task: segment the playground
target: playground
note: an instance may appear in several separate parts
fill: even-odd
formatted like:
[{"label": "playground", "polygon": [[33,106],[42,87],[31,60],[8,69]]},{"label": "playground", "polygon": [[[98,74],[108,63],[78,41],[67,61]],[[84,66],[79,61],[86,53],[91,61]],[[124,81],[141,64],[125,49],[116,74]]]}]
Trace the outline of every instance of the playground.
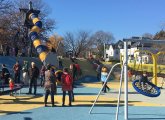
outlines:
[{"label": "playground", "polygon": [[[27,56],[29,57],[21,56],[0,56],[0,63],[2,63],[0,83],[0,120],[55,120],[53,119],[62,120],[137,120],[165,120],[165,76],[165,62],[164,58],[165,50],[157,50],[153,52],[150,50],[144,50],[142,45],[147,44],[161,45],[165,44],[165,40],[148,39],[132,39],[134,38],[123,39],[122,44],[120,58],[119,62],[115,62],[110,65],[106,64],[102,61],[93,57],[90,53],[88,58],[78,57],[72,53],[67,56],[67,51],[65,57],[60,56],[58,52],[59,51],[59,47],[62,43],[62,37],[57,43],[56,47],[53,48],[51,43],[47,44],[43,44],[40,36],[43,28],[43,24],[39,17],[40,10],[35,10],[31,1],[29,3],[29,8],[19,8],[21,15],[22,13],[24,26],[28,28],[28,37],[36,51],[37,57]],[[132,51],[128,43],[141,44],[141,49],[139,49]],[[24,76],[17,75],[19,73],[26,73],[29,75],[28,82],[23,81]],[[32,67],[22,68],[15,68],[15,65],[19,66],[27,65],[26,62],[30,63]],[[34,84],[34,95],[32,92],[32,84]],[[68,95],[65,102],[65,97],[67,91]],[[49,96],[47,101],[46,95],[49,95],[50,93],[51,97]],[[22,80],[17,81],[19,77]],[[43,71],[40,70],[45,67]],[[19,69],[18,73],[15,72]],[[32,56],[32,49],[31,54]]]},{"label": "playground", "polygon": [[[75,94],[75,102],[73,102],[72,107],[68,107],[66,102],[66,107],[62,107],[62,91],[59,85],[57,89],[57,94],[54,96],[55,100],[55,107],[45,107],[43,103],[44,97],[44,88],[37,86],[37,96],[31,95],[27,95],[28,88],[26,87],[22,88],[20,92],[19,89],[13,98],[13,96],[5,95],[0,96],[0,119],[5,120],[11,120],[14,118],[17,120],[36,120],[53,119],[55,118],[61,120],[65,119],[72,120],[76,119],[97,120],[101,119],[104,120],[111,119],[115,119],[116,115],[119,87],[120,89],[120,84],[118,80],[109,80],[108,85],[111,90],[106,93],[102,93],[96,103],[91,113],[89,115],[89,111],[98,93],[102,87],[102,85],[95,76],[96,72],[93,69],[92,64],[85,60],[79,60],[80,65],[86,65],[83,68],[84,72],[88,73],[88,70],[91,71],[91,75],[86,75],[77,81],[77,86],[74,90]],[[161,94],[157,97],[153,97],[155,98],[145,96],[137,92],[133,87],[132,82],[128,82],[128,95],[129,99],[128,102],[129,110],[128,108],[129,115],[129,119],[134,120],[138,119],[155,120],[160,119],[165,119],[164,112],[164,106],[165,106],[164,102],[165,96],[164,97],[165,89],[161,89]],[[122,85],[121,98],[119,109],[120,109],[118,119],[122,120],[124,115],[124,85]],[[68,59],[65,62],[66,66],[69,61]],[[50,103],[50,97],[47,102]],[[9,88],[5,88],[6,91]],[[90,69],[88,68],[90,65]],[[162,84],[158,84],[158,86],[160,85]]]},{"label": "playground", "polygon": [[[101,94],[101,95],[93,110],[91,114],[88,113],[89,110],[99,90],[102,86],[100,83],[87,83],[82,85],[75,88],[75,102],[74,102],[72,107],[62,107],[61,104],[62,95],[61,94],[61,88],[58,88],[58,93],[55,97],[55,101],[56,107],[46,107],[45,109],[43,102],[44,98],[43,93],[44,93],[42,88],[38,88],[38,95],[36,96],[29,96],[25,94],[26,88],[21,89],[21,94],[16,96],[17,97],[12,97],[7,95],[3,96],[0,96],[0,102],[1,100],[0,107],[0,119],[3,120],[12,120],[13,118],[17,120],[36,120],[53,119],[55,118],[61,120],[67,119],[70,120],[78,119],[81,120],[85,119],[88,120],[100,120],[98,119],[106,120],[111,119],[109,120],[114,120],[116,111],[117,101],[118,88],[119,86],[118,82],[109,82],[109,85],[111,89],[108,93],[104,94]],[[164,98],[165,89],[161,90],[161,94],[159,97],[155,98],[146,97],[139,94],[134,90],[131,83],[129,83],[129,103],[128,101],[129,109],[129,119],[134,120],[157,120],[157,119],[161,120],[165,119],[164,112],[164,106],[165,106],[164,102],[165,96]],[[119,120],[123,120],[124,109],[123,105],[124,101],[122,99],[120,107]],[[123,99],[123,95],[122,93],[122,97]],[[49,101],[50,103],[50,98]]]}]

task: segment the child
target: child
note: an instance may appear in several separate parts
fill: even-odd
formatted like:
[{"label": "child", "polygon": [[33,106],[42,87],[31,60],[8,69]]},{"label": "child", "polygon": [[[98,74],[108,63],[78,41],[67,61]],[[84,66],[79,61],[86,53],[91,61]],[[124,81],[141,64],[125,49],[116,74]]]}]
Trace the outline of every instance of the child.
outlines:
[{"label": "child", "polygon": [[[107,86],[107,82],[106,81],[107,80],[107,76],[108,76],[107,69],[106,67],[102,67],[102,69],[101,69],[101,81],[102,81],[102,85],[105,83],[105,85],[102,90],[103,92],[106,93],[106,89],[108,89],[109,92],[110,88]],[[106,82],[106,83],[105,83]]]},{"label": "child", "polygon": [[[14,88],[14,83],[13,79],[9,78],[9,86],[10,90],[13,90]],[[13,96],[13,92],[10,92],[10,96]]]},{"label": "child", "polygon": [[61,76],[62,80],[61,78],[62,87],[63,95],[62,102],[62,106],[66,105],[65,104],[65,99],[66,91],[68,91],[69,99],[69,106],[71,106],[72,98],[72,93],[73,87],[72,86],[73,80],[70,74],[69,75],[69,70],[66,68],[64,68],[62,78]]},{"label": "child", "polygon": [[132,81],[132,70],[130,68],[128,71],[128,81]]},{"label": "child", "polygon": [[57,84],[57,85],[61,85],[61,77],[63,73],[63,71],[59,70],[58,69],[55,73]]},{"label": "child", "polygon": [[145,84],[148,83],[149,83],[148,76],[147,77],[147,72],[144,71],[140,79],[139,84],[140,82],[140,85],[141,89],[143,85],[143,88]]}]

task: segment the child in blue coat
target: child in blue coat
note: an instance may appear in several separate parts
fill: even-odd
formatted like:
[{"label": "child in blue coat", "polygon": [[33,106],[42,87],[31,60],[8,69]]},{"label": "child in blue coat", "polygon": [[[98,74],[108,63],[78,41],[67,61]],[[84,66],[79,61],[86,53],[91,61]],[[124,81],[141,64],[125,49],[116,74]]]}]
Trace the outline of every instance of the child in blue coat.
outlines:
[{"label": "child in blue coat", "polygon": [[[102,67],[102,70],[101,70],[101,81],[102,81],[102,85],[105,83],[105,85],[102,90],[105,93],[107,92],[107,90],[109,91],[111,89],[107,86],[107,82],[106,81],[107,80],[108,72],[107,72],[107,68],[106,67]],[[106,83],[105,83],[106,82]]]}]

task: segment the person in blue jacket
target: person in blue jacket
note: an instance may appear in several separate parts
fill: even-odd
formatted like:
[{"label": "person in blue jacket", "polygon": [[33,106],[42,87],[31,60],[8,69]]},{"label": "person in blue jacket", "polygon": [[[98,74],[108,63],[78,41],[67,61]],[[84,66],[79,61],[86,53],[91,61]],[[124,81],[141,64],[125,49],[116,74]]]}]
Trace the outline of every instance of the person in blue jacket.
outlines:
[{"label": "person in blue jacket", "polygon": [[[107,86],[107,81],[106,81],[107,80],[108,72],[107,72],[107,68],[106,67],[102,67],[102,69],[101,69],[101,81],[102,81],[102,85],[104,85],[104,83],[105,83],[105,85],[102,90],[105,93],[107,92],[107,90],[109,91],[111,89]],[[106,83],[105,83],[106,82]]]}]

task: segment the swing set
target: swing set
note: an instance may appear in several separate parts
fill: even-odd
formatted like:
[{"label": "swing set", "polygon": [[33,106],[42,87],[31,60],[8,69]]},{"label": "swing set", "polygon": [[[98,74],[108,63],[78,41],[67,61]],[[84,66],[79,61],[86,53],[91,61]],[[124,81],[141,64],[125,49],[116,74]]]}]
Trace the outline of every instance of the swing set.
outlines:
[{"label": "swing set", "polygon": [[[141,94],[145,95],[146,96],[153,97],[157,97],[159,96],[161,92],[160,93],[160,89],[161,88],[157,87],[158,76],[161,77],[163,77],[161,89],[164,83],[165,73],[160,73],[161,72],[165,72],[165,71],[160,71],[161,70],[159,69],[159,73],[158,72],[158,63],[157,65],[158,56],[162,54],[165,54],[165,52],[162,52],[162,51],[155,54],[147,50],[138,50],[136,51],[135,52],[135,53],[138,52],[146,53],[151,55],[152,56],[153,64],[144,64],[143,66],[142,61],[142,55],[141,57],[141,61],[139,65],[138,64],[138,69],[135,69],[136,68],[136,64],[135,62],[134,64],[134,68],[133,70],[135,71],[135,77],[136,79],[137,72],[141,72],[139,73],[142,75],[143,72],[148,70],[148,73],[150,73],[150,76],[153,75],[152,78],[152,82],[147,82],[147,83],[145,82],[144,84],[139,81],[141,80],[134,80],[132,84],[135,90]],[[139,70],[139,66],[141,66],[141,71],[140,71]],[[160,69],[160,66],[161,66],[165,67],[162,65],[159,65],[159,67]],[[131,65],[128,64],[129,68]],[[153,72],[151,71],[152,69],[153,71]],[[136,58],[135,61],[136,62]]]},{"label": "swing set", "polygon": [[[133,42],[148,43],[161,44],[165,44],[165,40],[153,40],[145,39],[147,40],[131,39],[123,39],[124,45],[124,51],[123,62],[115,64],[111,69],[108,75],[105,84],[107,81],[111,74],[113,69],[118,65],[121,65],[121,69],[120,84],[118,96],[117,108],[116,112],[116,116],[115,120],[118,120],[119,112],[120,100],[121,96],[122,80],[124,77],[124,120],[128,120],[128,67],[130,67],[128,63],[128,42]],[[141,80],[134,80],[132,84],[136,91],[141,94],[150,97],[155,97],[159,96],[161,92],[159,87],[157,87],[157,72],[158,74],[157,67],[157,59],[160,54],[165,54],[165,52],[159,52],[156,54],[154,54],[150,52],[147,53],[151,53],[153,60],[153,83],[149,82],[146,82],[149,84],[145,84],[147,88],[148,89],[142,89],[142,87],[139,87],[139,81]],[[104,83],[98,94],[89,111],[89,114],[91,114],[94,107],[101,93],[101,91],[105,85]]]}]

